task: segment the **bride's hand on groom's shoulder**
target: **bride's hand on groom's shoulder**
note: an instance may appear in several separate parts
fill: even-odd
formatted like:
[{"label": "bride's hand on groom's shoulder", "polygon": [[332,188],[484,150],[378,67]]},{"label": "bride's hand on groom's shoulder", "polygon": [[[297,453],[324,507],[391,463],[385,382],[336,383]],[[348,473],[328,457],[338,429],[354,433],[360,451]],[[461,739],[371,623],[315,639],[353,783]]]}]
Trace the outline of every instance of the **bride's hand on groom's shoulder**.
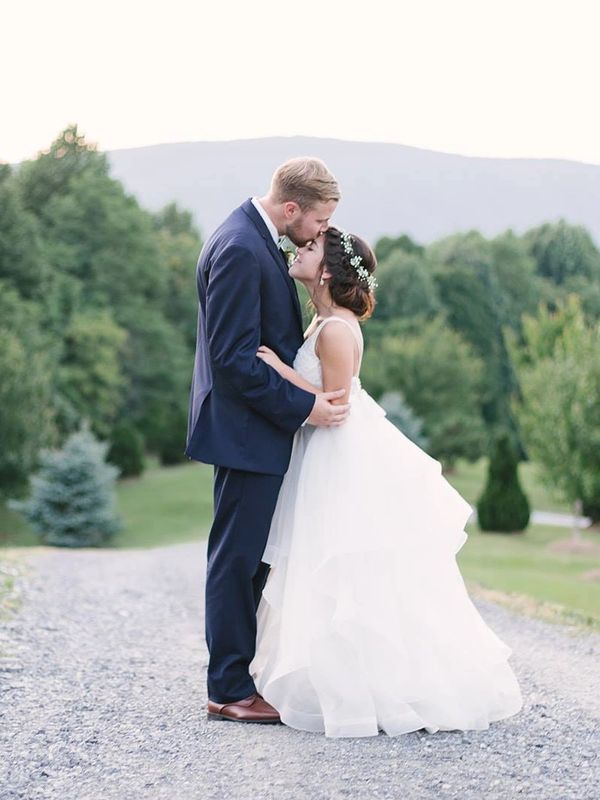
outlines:
[{"label": "bride's hand on groom's shoulder", "polygon": [[256,356],[275,369],[279,371],[283,365],[283,363],[276,353],[265,345],[261,345],[256,354]]}]

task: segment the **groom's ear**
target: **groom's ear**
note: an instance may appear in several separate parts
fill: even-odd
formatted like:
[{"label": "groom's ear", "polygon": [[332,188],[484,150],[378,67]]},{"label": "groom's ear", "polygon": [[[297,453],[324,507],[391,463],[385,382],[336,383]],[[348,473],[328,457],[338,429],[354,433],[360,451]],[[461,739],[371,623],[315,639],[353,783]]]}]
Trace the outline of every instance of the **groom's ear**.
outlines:
[{"label": "groom's ear", "polygon": [[300,210],[299,205],[294,201],[286,201],[283,206],[284,214],[287,219],[290,219],[297,215]]}]

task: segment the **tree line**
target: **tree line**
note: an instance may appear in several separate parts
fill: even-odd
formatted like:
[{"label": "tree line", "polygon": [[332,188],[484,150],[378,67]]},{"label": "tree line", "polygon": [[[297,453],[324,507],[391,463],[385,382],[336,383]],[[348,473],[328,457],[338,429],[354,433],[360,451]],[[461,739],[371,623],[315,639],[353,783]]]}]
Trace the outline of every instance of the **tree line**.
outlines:
[{"label": "tree line", "polygon": [[409,411],[428,443],[428,451],[451,469],[458,457],[470,460],[492,455],[497,445],[504,454],[506,437],[517,460],[534,459],[542,469],[542,478],[570,502],[581,501],[584,513],[600,520],[600,253],[586,228],[560,220],[539,225],[519,235],[510,229],[489,240],[476,230],[456,233],[423,247],[404,234],[397,238],[385,237],[377,243],[378,275],[377,309],[371,322],[364,329],[368,345],[362,375],[364,386],[382,400],[391,397]]},{"label": "tree line", "polygon": [[41,448],[57,446],[86,420],[96,437],[111,443],[111,455],[124,474],[134,474],[143,468],[143,453],[154,452],[165,465],[182,460],[197,306],[193,274],[201,240],[190,213],[171,204],[155,215],[145,210],[110,176],[108,160],[72,126],[63,131],[46,152],[14,169],[0,165],[0,432],[0,489],[5,495],[20,488],[37,463]]},{"label": "tree line", "polygon": [[[111,175],[107,159],[71,125],[38,157],[15,168],[0,164],[0,492],[6,496],[20,492],[39,463],[41,450],[58,446],[85,422],[94,435],[109,445],[108,458],[127,476],[141,473],[146,453],[156,454],[164,465],[184,460],[184,443],[197,314],[194,268],[203,241],[190,213],[171,204],[155,214],[143,209]],[[405,235],[381,238],[376,244],[379,284],[375,314],[365,326],[366,352],[361,376],[364,386],[388,408],[388,413],[449,470],[459,457],[471,460],[490,454],[499,436],[507,437],[517,459],[535,458],[544,468],[547,480],[600,519],[600,253],[586,228],[560,220],[540,225],[520,235],[510,229],[489,240],[476,230],[457,233],[424,246]]]}]

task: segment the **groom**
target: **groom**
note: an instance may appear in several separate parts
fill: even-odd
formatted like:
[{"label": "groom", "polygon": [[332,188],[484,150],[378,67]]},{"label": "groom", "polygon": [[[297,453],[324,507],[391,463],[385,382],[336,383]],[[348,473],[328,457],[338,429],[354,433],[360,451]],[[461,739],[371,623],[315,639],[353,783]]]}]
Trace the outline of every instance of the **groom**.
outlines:
[{"label": "groom", "polygon": [[208,539],[206,593],[206,638],[209,651],[208,682],[208,718],[244,722],[279,723],[279,713],[258,694],[248,668],[256,649],[256,612],[269,567],[261,561],[282,480],[289,463],[294,434],[301,425],[334,426],[344,423],[350,407],[330,402],[344,394],[344,389],[314,396],[280,377],[276,371],[255,356],[260,344],[268,345],[289,366],[303,342],[302,315],[294,282],[288,274],[286,259],[278,244],[283,234],[300,247],[324,232],[340,198],[338,183],[322,161],[312,158],[295,158],[281,165],[273,175],[269,193],[261,198],[251,197],[231,213],[204,245],[196,268],[199,303],[196,352],[191,388],[186,453],[189,458],[214,465],[214,519]]}]

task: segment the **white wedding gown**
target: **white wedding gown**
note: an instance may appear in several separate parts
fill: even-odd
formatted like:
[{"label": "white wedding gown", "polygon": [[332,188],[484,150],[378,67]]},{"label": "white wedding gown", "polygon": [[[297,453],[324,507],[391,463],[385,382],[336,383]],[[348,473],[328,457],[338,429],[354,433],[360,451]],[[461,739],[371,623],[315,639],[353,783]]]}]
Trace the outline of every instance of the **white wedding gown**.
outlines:
[{"label": "white wedding gown", "polygon": [[[380,729],[393,736],[424,728],[428,732],[487,728],[490,722],[516,714],[522,706],[521,690],[507,661],[512,650],[486,625],[468,596],[454,556],[467,539],[464,527],[473,509],[442,475],[440,463],[421,450],[386,419],[384,410],[362,389],[358,376],[354,376],[350,392],[351,412],[345,425],[335,428],[302,427],[295,435],[290,465],[283,480],[263,559],[272,565],[257,612],[257,651],[250,667],[258,692],[279,711],[283,723],[298,729],[346,737],[377,735]],[[294,360],[294,369],[314,385],[323,386],[315,344],[323,325],[337,318],[354,330],[362,357],[362,335],[358,326],[338,317],[327,317],[305,341]]]}]

